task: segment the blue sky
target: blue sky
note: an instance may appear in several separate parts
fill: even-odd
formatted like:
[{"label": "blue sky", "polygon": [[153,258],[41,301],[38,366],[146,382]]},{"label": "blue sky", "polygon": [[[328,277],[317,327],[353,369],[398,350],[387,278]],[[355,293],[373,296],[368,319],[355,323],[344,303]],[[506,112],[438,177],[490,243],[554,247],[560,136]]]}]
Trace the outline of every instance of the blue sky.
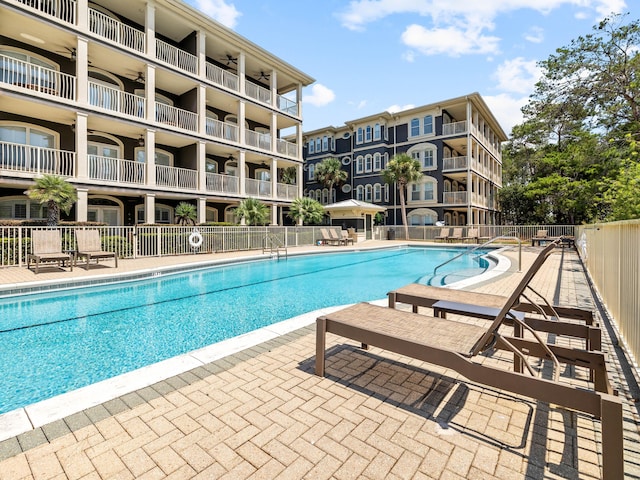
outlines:
[{"label": "blue sky", "polygon": [[540,73],[536,64],[579,36],[588,34],[599,20],[613,13],[625,13],[632,7],[622,0],[321,0],[186,0],[190,4],[314,78],[316,82],[303,90],[303,129],[309,131],[331,125],[340,126],[346,121],[385,111],[397,111],[479,91],[508,135],[521,118],[520,109],[526,102]]}]

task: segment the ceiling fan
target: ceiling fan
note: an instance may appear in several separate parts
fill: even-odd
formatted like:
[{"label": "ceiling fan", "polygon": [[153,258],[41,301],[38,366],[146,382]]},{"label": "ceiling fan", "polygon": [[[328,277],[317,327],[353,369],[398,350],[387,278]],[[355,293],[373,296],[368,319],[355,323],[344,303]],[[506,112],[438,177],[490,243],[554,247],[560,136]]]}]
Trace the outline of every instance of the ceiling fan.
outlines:
[{"label": "ceiling fan", "polygon": [[77,55],[76,48],[72,47],[63,46],[63,48],[67,50],[65,51],[56,51],[56,53],[68,55],[72,61],[76,61],[77,57]]},{"label": "ceiling fan", "polygon": [[140,71],[138,73],[137,71],[137,75],[134,79],[134,81],[140,83],[144,84],[145,82],[144,72]]},{"label": "ceiling fan", "polygon": [[226,59],[222,59],[225,60],[226,60],[226,65],[229,66],[233,64],[237,65],[237,57],[234,57],[230,54],[226,54]]},{"label": "ceiling fan", "polygon": [[270,77],[270,74],[268,74],[261,70],[259,75],[257,76],[257,80],[266,80],[268,81]]}]

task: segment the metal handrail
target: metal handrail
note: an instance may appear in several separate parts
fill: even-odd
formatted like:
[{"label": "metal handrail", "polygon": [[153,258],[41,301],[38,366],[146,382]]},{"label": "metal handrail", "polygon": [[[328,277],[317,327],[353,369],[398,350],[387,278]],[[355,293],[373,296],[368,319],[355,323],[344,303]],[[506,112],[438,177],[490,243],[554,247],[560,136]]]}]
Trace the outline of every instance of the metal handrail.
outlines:
[{"label": "metal handrail", "polygon": [[518,271],[521,272],[521,265],[522,251],[521,249],[522,243],[519,237],[510,234],[515,233],[515,231],[510,233],[507,235],[502,235],[494,237],[486,242],[471,249],[472,250],[467,250],[449,259],[435,267],[433,273],[434,277],[436,274],[438,269],[443,266],[465,255],[473,253],[473,252],[486,246],[499,239],[514,239],[518,241],[519,248],[518,265]]},{"label": "metal handrail", "polygon": [[265,254],[268,249],[272,255],[275,252],[279,259],[281,249],[283,250],[286,258],[288,255],[288,251],[286,246],[275,234],[269,233],[264,238],[263,254],[264,252]]}]

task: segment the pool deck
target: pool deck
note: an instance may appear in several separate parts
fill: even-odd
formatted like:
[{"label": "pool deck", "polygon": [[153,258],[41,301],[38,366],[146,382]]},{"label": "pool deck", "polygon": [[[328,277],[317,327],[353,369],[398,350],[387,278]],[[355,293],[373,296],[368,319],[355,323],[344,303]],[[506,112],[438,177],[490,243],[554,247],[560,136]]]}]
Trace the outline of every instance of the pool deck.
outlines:
[{"label": "pool deck", "polygon": [[[359,350],[354,342],[331,335],[327,337],[327,378],[314,376],[315,336],[315,311],[240,343],[212,346],[181,361],[179,374],[161,365],[161,381],[148,371],[127,382],[127,393],[102,388],[105,400],[69,401],[62,416],[20,417],[37,426],[15,434],[7,433],[16,424],[0,422],[0,479],[153,479],[157,478],[372,479],[535,479],[542,478],[601,479],[600,422],[591,417],[470,382],[453,371],[378,349]],[[106,275],[120,275],[262,254],[258,252],[120,260],[117,270],[109,260],[87,270],[79,266],[71,272],[44,267],[38,275],[24,267],[0,268],[0,290],[55,284],[72,279],[99,280]],[[607,317],[600,317],[611,382],[623,401],[625,478],[640,478],[639,388]],[[532,286],[558,303],[599,310],[575,250],[557,248],[535,278]],[[496,277],[465,289],[507,295],[519,280],[515,250],[503,253],[513,261],[510,269]],[[290,248],[290,253],[344,250],[349,247]],[[523,270],[532,262],[539,248],[523,247]],[[369,241],[355,246],[362,248],[402,243]],[[495,360],[508,368],[509,355],[493,355]]]}]

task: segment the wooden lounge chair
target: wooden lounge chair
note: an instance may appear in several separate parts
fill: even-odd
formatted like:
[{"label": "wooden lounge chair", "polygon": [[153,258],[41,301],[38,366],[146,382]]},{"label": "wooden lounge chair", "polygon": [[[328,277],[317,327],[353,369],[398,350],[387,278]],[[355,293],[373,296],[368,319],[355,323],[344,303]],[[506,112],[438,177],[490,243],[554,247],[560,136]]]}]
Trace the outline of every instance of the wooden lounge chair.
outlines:
[{"label": "wooden lounge chair", "polygon": [[62,251],[62,242],[60,230],[33,230],[31,236],[31,248],[32,252],[27,256],[27,267],[29,270],[32,260],[35,264],[35,274],[39,273],[39,266],[41,262],[57,262],[59,267],[64,266],[64,262],[69,262],[70,271],[73,271],[72,253],[66,253]]},{"label": "wooden lounge chair", "polygon": [[344,244],[344,245],[348,245],[350,242],[353,246],[354,243],[354,241],[353,239],[349,234],[347,230],[341,230],[341,237]]},{"label": "wooden lounge chair", "polygon": [[460,227],[455,227],[457,228],[453,228],[453,233],[449,236],[446,239],[447,242],[453,242],[457,240],[462,240],[463,237],[462,234],[463,229]]},{"label": "wooden lounge chair", "polygon": [[476,242],[477,243],[479,243],[479,238],[478,229],[474,228],[471,228],[467,230],[467,235],[461,238],[461,240],[465,242],[468,240],[472,240]]},{"label": "wooden lounge chair", "polygon": [[[316,333],[316,374],[324,377],[326,332],[346,337],[361,343],[363,348],[373,345],[386,350],[454,370],[471,381],[589,414],[601,419],[602,433],[603,479],[623,479],[623,442],[622,401],[615,396],[606,373],[605,357],[603,353],[546,344],[537,333],[511,312],[523,291],[555,245],[551,244],[545,248],[500,309],[488,328],[456,321],[362,303],[318,317]],[[594,390],[579,388],[559,381],[560,363],[585,367],[593,373]],[[496,350],[505,350],[513,353],[514,361],[513,371],[492,366],[484,357],[476,362],[472,358],[483,352],[490,353]],[[526,360],[526,356],[552,360],[554,365],[553,380],[538,378],[534,369]],[[507,318],[511,318],[523,330],[528,330],[535,340],[525,339],[522,335],[510,337],[498,331]],[[524,366],[530,375],[523,373]]]},{"label": "wooden lounge chair", "polygon": [[450,229],[448,228],[442,228],[439,235],[435,236],[434,239],[435,240],[444,240],[446,241],[449,236],[450,232]]},{"label": "wooden lounge chair", "polygon": [[103,250],[101,245],[100,232],[97,230],[76,230],[75,234],[77,243],[77,257],[86,259],[85,269],[88,271],[91,259],[96,259],[96,262],[103,258],[113,258],[115,262],[115,266],[117,269],[118,263],[117,253]]},{"label": "wooden lounge chair", "polygon": [[335,243],[337,245],[346,245],[346,240],[342,237],[343,236],[334,229],[328,229],[328,232],[330,236],[331,241]]},{"label": "wooden lounge chair", "polygon": [[329,232],[329,229],[325,228],[320,228],[321,237],[319,240],[320,244],[328,245],[336,242],[335,241]]},{"label": "wooden lounge chair", "polygon": [[535,236],[531,238],[531,246],[535,246],[536,244],[540,246],[542,245],[542,242],[553,242],[559,239],[561,237],[552,237],[548,236],[548,231],[546,230],[538,230]]}]

